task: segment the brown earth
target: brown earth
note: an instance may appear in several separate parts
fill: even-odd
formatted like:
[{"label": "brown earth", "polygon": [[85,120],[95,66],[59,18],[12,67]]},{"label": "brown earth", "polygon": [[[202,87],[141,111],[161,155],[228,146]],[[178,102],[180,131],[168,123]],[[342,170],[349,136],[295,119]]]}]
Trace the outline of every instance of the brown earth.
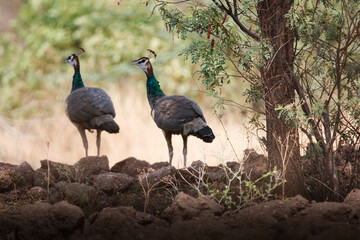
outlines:
[{"label": "brown earth", "polygon": [[[195,176],[201,176],[205,182],[222,188],[226,182],[226,171],[222,166],[210,167],[200,161],[196,161],[187,169],[176,169],[167,163],[158,163],[152,164],[132,158],[126,159],[109,168],[107,156],[82,158],[74,166],[42,160],[40,169],[33,170],[29,164],[25,162],[17,166],[0,162],[0,239],[211,239],[358,239],[360,235],[360,190],[354,190],[349,193],[343,202],[312,202],[300,196],[287,200],[276,199],[266,202],[249,204],[246,208],[236,212],[219,204],[208,195]],[[235,172],[241,167],[255,179],[269,170],[264,156],[252,152],[244,166],[234,162],[227,163],[228,168]]]}]

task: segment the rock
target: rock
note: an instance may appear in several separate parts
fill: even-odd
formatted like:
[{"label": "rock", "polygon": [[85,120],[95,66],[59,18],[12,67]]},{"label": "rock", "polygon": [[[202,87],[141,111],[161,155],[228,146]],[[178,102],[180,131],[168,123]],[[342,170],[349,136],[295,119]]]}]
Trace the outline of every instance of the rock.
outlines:
[{"label": "rock", "polygon": [[163,167],[171,166],[170,165],[170,163],[168,162],[155,162],[157,163],[153,163],[151,166],[152,169],[157,170]]},{"label": "rock", "polygon": [[52,206],[47,203],[43,203],[27,204],[7,212],[6,216],[0,215],[0,232],[11,236],[15,235],[17,239],[63,239],[71,239],[72,236],[83,229],[85,217],[81,209],[66,202],[60,202]]},{"label": "rock", "polygon": [[134,178],[127,175],[128,174],[121,173],[111,172],[107,172],[105,173],[101,173],[93,177],[92,180],[93,181],[95,186],[106,192],[114,192],[121,191],[127,188],[134,180]]},{"label": "rock", "polygon": [[350,205],[355,211],[358,217],[360,218],[360,189],[354,189],[348,194],[344,201],[344,203]]},{"label": "rock", "polygon": [[245,149],[245,154],[248,156],[245,161],[243,167],[243,171],[247,173],[245,175],[250,176],[250,180],[254,181],[261,177],[266,173],[271,170],[269,167],[269,162],[267,158],[264,155],[256,153],[255,151],[247,149],[246,151]]},{"label": "rock", "polygon": [[129,158],[123,160],[117,163],[111,168],[111,172],[124,173],[132,177],[136,177],[141,173],[148,172],[148,169],[151,167],[149,163],[145,161],[141,160],[137,160],[137,159],[133,157],[129,157]]},{"label": "rock", "polygon": [[[230,169],[231,169],[231,170],[233,173],[238,172],[241,166],[242,165],[238,162],[236,162],[232,161],[234,162],[226,162],[226,167]],[[225,166],[219,165],[219,168],[223,168]]]},{"label": "rock", "polygon": [[219,217],[214,217],[210,218],[200,217],[201,218],[196,218],[185,221],[178,221],[174,222],[171,226],[171,240],[196,239],[216,240],[218,239],[235,240],[239,240],[239,239],[243,240],[243,238],[236,236],[231,237],[231,234],[234,230],[230,228],[220,221]]},{"label": "rock", "polygon": [[131,207],[118,207],[116,208],[105,208],[93,218],[93,224],[87,224],[85,228],[85,238],[89,238],[94,240],[111,239],[123,239],[121,240],[134,239],[144,240],[153,239],[171,239],[170,233],[168,227],[168,223],[153,216],[145,213],[137,212]]},{"label": "rock", "polygon": [[11,191],[6,193],[4,197],[4,200],[8,202],[15,203],[19,200],[25,198],[21,191],[19,190],[15,190],[15,189]]},{"label": "rock", "polygon": [[53,175],[56,180],[63,181],[67,181],[65,180],[71,181],[75,173],[74,167],[70,165],[62,163],[50,161],[51,160],[41,160],[40,163],[41,163],[41,167],[40,168],[47,171],[49,165],[50,170],[50,174]]},{"label": "rock", "polygon": [[52,183],[54,183],[56,180],[54,176],[55,175],[50,174],[50,178],[48,180],[47,175],[48,177],[48,171],[44,169],[38,168],[40,169],[35,170],[34,174],[33,175],[33,185],[45,188],[47,187],[47,183],[49,180],[49,184]]},{"label": "rock", "polygon": [[86,179],[93,175],[95,175],[103,171],[109,171],[109,162],[107,156],[95,157],[97,156],[91,156],[89,157],[84,157],[79,160],[74,166],[81,174],[80,178],[82,183],[83,182],[87,180]]},{"label": "rock", "polygon": [[15,166],[10,164],[4,164],[0,165],[0,192],[5,192],[10,190],[16,188],[15,184],[16,176],[15,169],[14,171]]},{"label": "rock", "polygon": [[289,200],[276,200],[253,205],[241,210],[239,213],[226,212],[222,217],[223,223],[231,229],[235,235],[242,239],[277,239],[282,233],[286,229],[285,224],[287,222],[297,214],[310,206],[310,202],[298,194],[297,196]]},{"label": "rock", "polygon": [[313,203],[308,207],[298,212],[291,218],[287,220],[285,224],[278,224],[279,233],[282,232],[280,239],[301,239],[307,239],[307,236],[311,236],[311,239],[353,239],[358,237],[360,233],[359,224],[359,219],[354,210],[348,205],[335,202],[325,202],[321,203]]},{"label": "rock", "polygon": [[[199,160],[198,161],[194,161],[188,169],[192,174],[192,175],[188,173],[183,174],[183,176],[187,176],[186,180],[193,182],[192,177],[193,179],[195,175],[196,177],[197,178],[201,178],[206,182],[212,182],[220,180],[221,178],[225,176],[223,168],[223,166],[221,165],[213,167],[207,166],[207,164]],[[180,172],[183,173],[183,172],[184,171]]]},{"label": "rock", "polygon": [[196,169],[194,170],[199,171],[206,168],[207,167],[206,163],[203,162],[199,160],[195,161],[194,160],[189,168],[190,169]]},{"label": "rock", "polygon": [[171,206],[169,207],[163,212],[162,217],[166,219],[171,222],[173,222],[194,219],[192,218],[199,217],[212,218],[212,217],[221,215],[225,209],[208,196],[200,196],[197,198],[192,197],[182,192],[180,192],[175,198]]},{"label": "rock", "polygon": [[[51,161],[49,160],[41,160],[40,163],[41,163],[41,167],[34,172],[33,175],[33,184],[34,186],[38,186],[46,188],[49,182],[50,187],[51,186],[60,181],[74,181],[76,178],[76,173],[74,167],[70,165]],[[50,177],[48,180],[48,172],[50,172]]]},{"label": "rock", "polygon": [[204,178],[205,182],[225,181],[223,180],[226,179],[226,176],[224,171],[222,167],[215,167],[209,166],[205,169],[205,173]]},{"label": "rock", "polygon": [[192,197],[182,192],[180,192],[175,198],[175,199],[171,206],[164,210],[162,217],[172,223],[171,226],[171,233],[172,239],[178,240],[185,239],[230,239],[228,232],[230,230],[225,224],[220,221],[220,216],[225,209],[208,196],[201,196],[197,198]]},{"label": "rock", "polygon": [[0,192],[9,190],[13,188],[23,187],[23,186],[27,187],[31,187],[33,184],[33,175],[34,171],[30,165],[26,162],[23,162],[23,163],[17,166],[16,165],[1,163],[0,166]]},{"label": "rock", "polygon": [[18,187],[22,187],[23,186],[29,188],[33,186],[33,179],[34,171],[30,164],[25,161],[19,165],[15,167],[15,173],[16,183]]},{"label": "rock", "polygon": [[87,205],[91,202],[96,200],[96,196],[97,192],[94,187],[79,182],[69,183],[63,181],[56,184],[55,183],[55,188],[60,196],[61,194],[61,199],[65,200],[72,204],[80,206]]},{"label": "rock", "polygon": [[47,192],[44,188],[37,186],[36,186],[29,189],[29,193],[33,201],[43,201],[47,199]]},{"label": "rock", "polygon": [[310,205],[309,201],[300,195],[298,195],[293,198],[289,200],[275,200],[267,202],[264,202],[264,204],[256,204],[247,208],[243,209],[239,214],[237,214],[239,222],[245,225],[249,223],[251,224],[252,220],[256,217],[257,218],[262,219],[262,223],[266,223],[271,224],[271,223],[286,219],[305,209]]},{"label": "rock", "polygon": [[176,170],[174,166],[168,165],[170,166],[163,167],[153,172],[149,172],[139,176],[141,180],[143,185],[147,188],[149,188],[155,185],[156,184],[160,184],[163,179],[164,178],[171,175],[175,173]]},{"label": "rock", "polygon": [[52,225],[56,226],[57,230],[63,234],[63,236],[68,236],[77,229],[83,230],[84,225],[85,221],[84,214],[80,208],[76,206],[72,205],[65,201],[61,201],[53,205],[50,209],[49,213],[49,217],[52,221]]}]

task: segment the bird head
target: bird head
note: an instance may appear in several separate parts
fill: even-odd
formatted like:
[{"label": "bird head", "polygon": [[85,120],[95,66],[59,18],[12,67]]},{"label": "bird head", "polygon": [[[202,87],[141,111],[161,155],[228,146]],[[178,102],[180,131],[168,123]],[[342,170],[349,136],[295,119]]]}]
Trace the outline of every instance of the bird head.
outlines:
[{"label": "bird head", "polygon": [[79,47],[78,46],[79,51],[75,54],[71,54],[71,55],[64,59],[64,63],[68,63],[75,68],[78,68],[79,66],[79,60],[78,56],[86,51],[83,48]]},{"label": "bird head", "polygon": [[141,69],[146,73],[148,73],[150,68],[151,68],[151,64],[149,58],[145,57],[142,57],[136,60],[132,61],[132,64],[137,66]]},{"label": "bird head", "polygon": [[150,58],[154,57],[155,59],[157,55],[155,52],[150,49],[147,50],[150,52],[150,56],[148,57],[142,57],[136,60],[132,61],[132,64],[137,66],[145,72],[148,77],[151,77],[149,76],[153,75],[153,71],[152,66],[150,62]]},{"label": "bird head", "polygon": [[79,60],[77,55],[75,54],[71,54],[71,55],[64,59],[64,63],[68,63],[75,68],[76,67],[79,65]]}]

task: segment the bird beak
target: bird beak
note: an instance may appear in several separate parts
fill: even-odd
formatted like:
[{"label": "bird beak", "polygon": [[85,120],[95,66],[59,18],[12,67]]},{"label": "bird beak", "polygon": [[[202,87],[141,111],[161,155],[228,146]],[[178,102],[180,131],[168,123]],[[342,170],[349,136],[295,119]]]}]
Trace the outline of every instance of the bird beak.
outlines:
[{"label": "bird beak", "polygon": [[138,62],[138,60],[134,60],[130,63],[132,63],[132,65],[136,65]]},{"label": "bird beak", "polygon": [[68,59],[66,57],[63,61],[63,63],[68,63]]}]

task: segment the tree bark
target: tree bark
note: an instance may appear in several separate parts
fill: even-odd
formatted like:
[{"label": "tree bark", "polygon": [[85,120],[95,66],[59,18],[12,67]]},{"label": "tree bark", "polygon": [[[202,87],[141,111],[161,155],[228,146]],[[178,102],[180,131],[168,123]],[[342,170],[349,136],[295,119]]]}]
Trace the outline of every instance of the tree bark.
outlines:
[{"label": "tree bark", "polygon": [[303,172],[300,161],[299,133],[297,129],[291,126],[282,119],[278,117],[278,112],[274,109],[280,105],[284,106],[294,104],[295,100],[295,94],[293,77],[290,73],[293,69],[294,51],[293,47],[294,41],[293,33],[290,28],[285,16],[289,11],[292,4],[292,0],[264,0],[258,2],[257,9],[263,39],[269,39],[270,43],[273,48],[273,57],[267,60],[267,65],[261,71],[261,75],[264,86],[266,118],[268,156],[271,165],[283,170],[287,182],[285,184],[285,196],[291,197],[300,194],[306,197],[308,196],[304,184]]}]

